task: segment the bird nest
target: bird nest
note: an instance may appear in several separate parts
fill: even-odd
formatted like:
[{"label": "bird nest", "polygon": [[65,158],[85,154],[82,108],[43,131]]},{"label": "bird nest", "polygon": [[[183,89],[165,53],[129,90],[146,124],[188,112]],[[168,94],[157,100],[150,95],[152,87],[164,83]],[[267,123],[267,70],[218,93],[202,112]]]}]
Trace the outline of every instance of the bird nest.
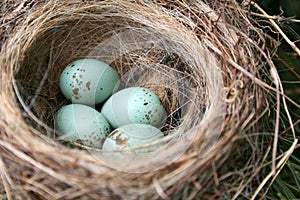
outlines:
[{"label": "bird nest", "polygon": [[[161,198],[190,199],[196,196],[207,198],[231,196],[238,194],[245,178],[238,174],[234,174],[232,166],[241,166],[241,160],[256,157],[245,151],[252,143],[243,139],[249,134],[259,130],[259,120],[262,115],[262,108],[266,103],[260,80],[267,62],[271,62],[264,49],[266,39],[255,26],[248,13],[249,5],[240,5],[234,1],[171,1],[167,0],[143,1],[86,1],[82,0],[58,1],[47,0],[42,2],[33,0],[20,2],[5,1],[2,6],[4,13],[1,24],[2,44],[0,59],[1,67],[1,120],[0,124],[1,136],[0,144],[1,150],[0,164],[3,183],[8,197],[19,199],[157,199]],[[94,58],[105,62],[115,69],[121,78],[121,87],[142,86],[152,89],[159,97],[168,114],[166,123],[162,130],[166,136],[163,138],[164,146],[147,156],[125,162],[116,163],[103,159],[101,150],[74,144],[70,145],[57,139],[53,125],[55,114],[59,108],[69,103],[63,96],[59,89],[59,76],[65,66],[74,60],[82,58]],[[235,158],[228,159],[231,154]],[[97,110],[102,105],[96,105]]]}]

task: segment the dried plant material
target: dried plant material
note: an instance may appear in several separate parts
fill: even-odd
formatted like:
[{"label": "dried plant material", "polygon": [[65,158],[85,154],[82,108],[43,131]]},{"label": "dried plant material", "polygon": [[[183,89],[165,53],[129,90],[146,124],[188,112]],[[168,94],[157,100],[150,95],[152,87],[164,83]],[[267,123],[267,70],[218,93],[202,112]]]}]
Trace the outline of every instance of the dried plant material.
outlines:
[{"label": "dried plant material", "polygon": [[[205,199],[218,198],[222,199],[235,198],[242,196],[254,199],[269,179],[276,177],[297,144],[296,140],[288,151],[282,155],[274,153],[277,145],[280,96],[281,96],[292,128],[293,124],[286,107],[286,99],[290,100],[284,93],[276,71],[270,73],[270,69],[275,70],[271,52],[266,46],[276,49],[279,42],[262,32],[249,11],[251,4],[245,2],[241,5],[232,0],[227,1],[137,0],[104,1],[84,0],[6,1],[1,4],[0,33],[1,52],[0,57],[1,70],[0,109],[0,171],[3,185],[9,199],[192,199],[199,196]],[[98,149],[88,148],[81,144],[65,144],[56,138],[53,125],[55,114],[59,108],[69,103],[64,98],[59,89],[59,76],[65,66],[72,61],[81,58],[95,58],[110,64],[118,73],[121,78],[121,87],[140,86],[150,88],[158,95],[168,114],[167,124],[162,128],[166,137],[143,147],[164,143],[168,144],[154,155],[134,160],[116,161],[117,165],[109,165],[101,156],[106,153]],[[274,127],[275,138],[273,145],[261,146],[257,138],[264,125],[260,120],[271,110],[277,112],[277,121]],[[260,184],[253,180],[264,166],[272,146],[273,149],[273,172]],[[277,107],[270,104],[268,92],[276,96]],[[262,78],[272,76],[276,82],[276,88]],[[253,13],[255,17],[267,18],[274,25],[271,17],[262,12],[263,16]]]}]

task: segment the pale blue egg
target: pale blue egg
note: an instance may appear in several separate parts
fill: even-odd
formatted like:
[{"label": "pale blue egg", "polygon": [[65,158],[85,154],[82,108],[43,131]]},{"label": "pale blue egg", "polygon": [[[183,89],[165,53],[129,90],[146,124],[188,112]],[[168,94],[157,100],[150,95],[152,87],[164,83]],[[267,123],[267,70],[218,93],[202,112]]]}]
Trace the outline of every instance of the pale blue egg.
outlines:
[{"label": "pale blue egg", "polygon": [[80,104],[71,104],[62,107],[56,114],[54,127],[55,125],[56,134],[62,138],[70,141],[75,142],[81,143],[85,145],[94,147],[101,148],[104,140],[108,135],[111,132],[109,124],[103,115],[94,109],[88,106]]},{"label": "pale blue egg", "polygon": [[[106,139],[103,145],[102,149],[110,151],[115,150],[130,150],[131,148],[138,147],[145,144],[149,144],[154,141],[163,137],[164,136],[162,132],[157,128],[147,124],[127,124],[116,129],[111,133],[109,135]],[[159,145],[152,145],[154,146],[149,145],[149,147],[145,148],[138,149],[134,152],[137,153],[142,153],[149,152],[153,151],[159,147]]]},{"label": "pale blue egg", "polygon": [[166,112],[160,101],[159,97],[155,93],[149,89],[141,87],[129,87],[131,88],[126,88],[115,93],[106,101],[102,108],[101,112],[106,118],[113,128],[117,128],[124,125],[133,123],[148,124],[152,125],[156,127],[160,127],[163,125],[166,118]]},{"label": "pale blue egg", "polygon": [[107,64],[98,60],[94,59],[81,59],[73,62],[66,66],[66,67],[61,74],[60,79],[60,88],[63,94],[66,98],[74,103],[77,103],[89,105],[94,105],[102,102],[106,100],[112,93],[115,88],[118,87],[119,77],[116,71]]}]

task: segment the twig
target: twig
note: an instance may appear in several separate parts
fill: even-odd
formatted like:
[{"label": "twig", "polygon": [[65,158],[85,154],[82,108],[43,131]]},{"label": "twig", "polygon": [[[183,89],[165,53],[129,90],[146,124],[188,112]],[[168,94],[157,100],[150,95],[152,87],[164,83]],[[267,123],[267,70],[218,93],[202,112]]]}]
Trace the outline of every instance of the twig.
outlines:
[{"label": "twig", "polygon": [[30,109],[26,104],[22,98],[20,93],[15,79],[13,79],[12,82],[13,87],[16,95],[21,105],[29,116],[39,125],[43,127],[49,132],[53,131],[52,130],[52,128],[48,126],[34,115]]},{"label": "twig", "polygon": [[5,189],[7,199],[10,200],[12,200],[11,190],[9,186],[8,185],[8,184],[12,185],[12,182],[9,176],[6,172],[6,167],[2,159],[2,157],[0,157],[0,171],[1,175],[2,183]]},{"label": "twig", "polygon": [[268,19],[270,19],[278,21],[285,21],[297,23],[300,23],[300,20],[291,18],[292,17],[289,17],[285,18],[287,17],[275,16],[269,16],[271,15],[266,16],[266,15],[253,12],[251,12],[251,16],[252,15]]},{"label": "twig", "polygon": [[270,74],[273,79],[273,81],[276,87],[276,102],[277,100],[276,109],[276,115],[274,135],[273,145],[272,158],[272,174],[275,175],[276,171],[276,161],[277,147],[278,141],[279,127],[280,109],[280,100],[279,83],[280,82],[276,69],[273,67],[271,67],[270,72]]},{"label": "twig", "polygon": [[281,131],[280,135],[284,135],[285,134],[290,130],[293,128],[291,127],[294,127],[298,124],[300,123],[300,119],[298,119],[294,124],[286,129],[282,132]]},{"label": "twig", "polygon": [[168,197],[166,193],[164,191],[156,177],[154,177],[153,180],[153,185],[159,195],[162,199],[166,199]]},{"label": "twig", "polygon": [[63,182],[67,182],[70,183],[70,180],[65,180],[59,173],[55,171],[51,168],[45,165],[44,165],[23,152],[14,147],[13,145],[8,142],[4,141],[5,140],[0,140],[0,145],[1,147],[6,149],[20,159],[24,160],[24,161],[29,163],[33,166],[46,173],[52,177]]},{"label": "twig", "polygon": [[[240,71],[245,75],[249,77],[251,80],[265,89],[268,89],[272,91],[276,92],[276,88],[274,88],[261,80],[257,78],[252,74],[246,70],[241,66],[235,62],[235,61],[230,58],[226,58],[226,61],[234,67]],[[300,108],[300,105],[292,99],[284,94],[283,92],[280,92],[281,95],[285,97],[288,101],[297,107]],[[206,44],[216,53],[221,56],[223,55],[221,51],[208,42]]]},{"label": "twig", "polygon": [[274,27],[282,36],[284,39],[298,55],[299,57],[300,55],[300,51],[295,44],[295,43],[292,42],[281,29],[273,19],[257,4],[255,2],[251,1],[251,4],[256,8],[264,15],[266,16],[264,17],[267,17],[270,22]]},{"label": "twig", "polygon": [[300,79],[300,75],[291,67],[290,67],[288,63],[287,63],[280,57],[279,56],[276,52],[274,55],[286,68],[287,68],[299,79]]},{"label": "twig", "polygon": [[[286,162],[287,162],[290,156],[291,156],[295,148],[296,148],[298,142],[298,139],[295,139],[289,150],[284,153],[284,156],[280,160],[276,166],[276,169],[282,169],[283,166],[285,165]],[[255,200],[256,199],[256,197],[263,187],[265,186],[266,183],[269,181],[269,179],[273,176],[272,183],[270,184],[271,185],[278,175],[280,173],[281,170],[278,170],[277,173],[273,176],[273,171],[271,171],[264,179],[261,183],[256,190],[250,200]],[[263,194],[266,195],[267,191]]]}]

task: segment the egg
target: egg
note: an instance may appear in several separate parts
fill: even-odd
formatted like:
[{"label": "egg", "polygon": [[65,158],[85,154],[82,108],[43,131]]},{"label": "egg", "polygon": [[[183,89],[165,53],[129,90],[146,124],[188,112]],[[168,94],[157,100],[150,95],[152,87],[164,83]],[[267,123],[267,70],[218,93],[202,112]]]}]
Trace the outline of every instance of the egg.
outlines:
[{"label": "egg", "polygon": [[80,104],[71,104],[62,107],[56,114],[54,125],[55,126],[56,134],[62,138],[71,141],[98,148],[101,148],[104,140],[109,134],[111,132],[109,124],[103,115],[96,110],[88,106]]},{"label": "egg", "polygon": [[119,77],[116,71],[107,64],[101,61],[94,59],[81,59],[73,62],[66,66],[60,76],[60,80],[59,85],[62,92],[65,97],[73,103],[77,103],[89,105],[94,105],[102,102],[106,100],[112,93],[114,89],[118,87],[119,81]]},{"label": "egg", "polygon": [[[103,144],[102,150],[108,151],[117,150],[128,150],[132,148],[140,146],[144,144],[148,144],[164,136],[162,132],[157,128],[147,124],[138,124],[134,123],[136,124],[128,124],[120,127],[116,129],[111,133],[109,135],[106,139]],[[134,151],[136,153],[142,153],[154,151],[155,149],[159,147],[159,145],[153,145],[155,146],[150,146],[146,148],[141,148]]]},{"label": "egg", "polygon": [[115,93],[106,101],[101,110],[101,112],[106,118],[113,128],[117,128],[124,125],[133,123],[148,124],[152,125],[156,127],[161,127],[164,123],[166,116],[166,112],[160,101],[158,96],[154,92],[149,89],[141,87],[129,87],[121,90]]}]

